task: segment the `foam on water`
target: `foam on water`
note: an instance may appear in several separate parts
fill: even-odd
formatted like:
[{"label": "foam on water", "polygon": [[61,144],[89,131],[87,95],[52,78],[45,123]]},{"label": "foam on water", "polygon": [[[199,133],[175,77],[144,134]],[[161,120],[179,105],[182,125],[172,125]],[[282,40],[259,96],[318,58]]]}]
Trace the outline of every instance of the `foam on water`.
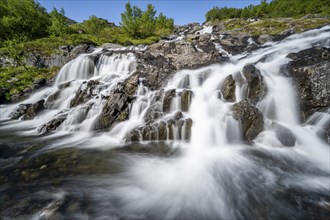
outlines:
[{"label": "foam on water", "polygon": [[[188,111],[183,111],[183,119],[192,119],[191,139],[187,141],[184,137],[186,123],[181,128],[173,124],[174,141],[170,142],[182,149],[181,155],[171,158],[163,158],[132,155],[126,159],[127,165],[125,172],[112,178],[108,183],[111,187],[108,196],[122,204],[118,208],[128,216],[146,218],[150,217],[170,219],[179,218],[206,218],[239,219],[258,216],[260,210],[248,210],[250,201],[257,205],[268,203],[277,208],[286,209],[274,203],[275,197],[270,191],[276,191],[282,185],[300,187],[311,190],[330,190],[329,180],[321,176],[315,177],[307,172],[314,169],[326,175],[330,174],[329,146],[319,138],[318,132],[329,123],[329,112],[316,113],[304,124],[299,124],[295,93],[291,81],[281,72],[281,67],[290,61],[286,56],[290,53],[299,51],[316,45],[329,47],[329,25],[320,29],[294,35],[280,42],[268,43],[265,47],[244,56],[230,56],[230,62],[221,65],[217,64],[194,70],[183,70],[176,73],[164,88],[165,92],[175,89],[176,94],[172,102],[169,112],[165,112],[156,122],[165,121],[178,111],[182,111],[180,94],[185,90],[193,91]],[[131,53],[108,54],[97,51],[90,54],[82,55],[64,66],[59,72],[53,87],[38,92],[22,103],[28,103],[44,98],[49,109],[31,121],[18,121],[3,125],[5,129],[14,129],[22,127],[37,134],[38,128],[59,114],[67,114],[67,120],[58,128],[60,132],[71,135],[54,143],[53,147],[67,143],[93,148],[123,144],[127,135],[134,129],[145,124],[144,117],[148,109],[156,103],[151,102],[158,93],[145,87],[141,78],[136,94],[136,100],[131,104],[129,119],[117,124],[108,132],[96,136],[93,126],[104,105],[100,95],[107,95],[135,71],[135,56]],[[244,66],[254,62],[262,75],[267,87],[267,94],[256,106],[264,114],[265,128],[254,141],[252,146],[246,146],[243,141],[239,122],[233,119],[231,108],[233,104],[219,99],[219,87],[228,75],[242,78],[244,83],[236,86],[236,103],[245,98],[244,81],[241,71]],[[96,96],[86,103],[70,108],[70,102],[77,90],[83,88],[89,80],[98,80],[103,83],[93,91]],[[276,137],[271,125],[272,121],[278,123],[289,129],[297,139],[293,148],[284,147]],[[1,117],[6,118],[18,105],[1,107]],[[266,156],[264,160],[258,160],[250,150]],[[212,27],[204,27],[200,34],[212,32]],[[295,169],[307,170],[298,173]]]}]

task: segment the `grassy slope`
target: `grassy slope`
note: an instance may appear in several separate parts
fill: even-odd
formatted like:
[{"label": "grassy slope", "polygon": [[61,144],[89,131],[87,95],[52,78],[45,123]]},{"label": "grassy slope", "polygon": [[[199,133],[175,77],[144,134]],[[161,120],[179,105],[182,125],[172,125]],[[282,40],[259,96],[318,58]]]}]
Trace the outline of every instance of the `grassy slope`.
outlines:
[{"label": "grassy slope", "polygon": [[[84,43],[92,44],[97,46],[106,43],[114,43],[124,45],[150,44],[159,40],[160,36],[153,36],[146,39],[134,39],[130,38],[117,28],[109,28],[101,33],[99,36],[83,34],[73,34],[63,37],[49,37],[23,43],[19,46],[26,52],[31,52],[36,51],[46,56],[60,53],[59,46],[64,45],[76,45]],[[292,27],[297,32],[301,32],[310,29],[316,28],[326,24],[330,24],[330,18],[304,18],[296,19],[288,18],[286,19],[266,19],[254,22],[249,22],[243,19],[231,19],[221,22],[213,22],[213,25],[219,24],[223,25],[226,29],[235,33],[244,32],[252,35],[273,34],[279,34]],[[29,67],[27,72],[23,67],[19,66],[17,67],[10,67],[0,68],[0,88],[6,88],[9,90],[5,97],[9,100],[12,95],[20,93],[25,89],[30,87],[35,79],[42,78],[53,78],[59,68],[45,69],[38,69],[33,67]],[[6,48],[0,48],[0,53],[6,54]]]},{"label": "grassy slope", "polygon": [[301,18],[297,19],[289,18],[267,19],[256,21],[250,21],[242,19],[229,19],[225,21],[219,21],[209,23],[215,25],[223,25],[228,31],[237,32],[244,32],[253,35],[274,34],[272,35],[280,34],[287,30],[291,28],[296,32],[301,32],[328,24],[330,24],[330,18]]}]

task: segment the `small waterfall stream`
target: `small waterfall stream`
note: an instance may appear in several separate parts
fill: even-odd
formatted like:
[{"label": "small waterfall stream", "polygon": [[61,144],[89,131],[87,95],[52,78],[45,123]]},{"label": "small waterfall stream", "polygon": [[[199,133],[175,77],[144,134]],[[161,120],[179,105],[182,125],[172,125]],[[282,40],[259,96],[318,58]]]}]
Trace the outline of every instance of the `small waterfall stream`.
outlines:
[{"label": "small waterfall stream", "polygon": [[[20,104],[33,103],[41,99],[45,100],[46,109],[32,120],[7,121],[11,114],[19,105],[1,106],[1,131],[9,131],[22,136],[32,136],[46,142],[49,148],[56,148],[69,146],[108,149],[124,146],[126,142],[137,142],[142,146],[149,143],[166,142],[172,149],[179,149],[178,155],[166,158],[134,154],[122,158],[123,172],[108,178],[102,178],[98,184],[87,182],[91,196],[101,208],[97,209],[98,217],[107,216],[111,213],[113,218],[144,219],[285,219],[305,218],[300,213],[304,206],[294,207],[295,199],[299,200],[299,196],[294,197],[289,193],[296,193],[302,196],[309,192],[307,204],[313,203],[316,207],[330,207],[330,148],[318,135],[319,130],[324,128],[330,122],[329,111],[315,113],[303,124],[299,123],[297,102],[291,80],[285,76],[282,67],[290,61],[286,55],[314,46],[330,47],[329,32],[330,26],[291,36],[279,42],[267,43],[264,47],[249,54],[230,56],[230,61],[224,64],[216,64],[193,70],[182,70],[174,74],[166,85],[160,90],[150,90],[145,84],[143,78],[139,78],[134,100],[129,107],[129,116],[103,132],[96,131],[97,124],[107,103],[106,98],[112,95],[136,70],[136,58],[133,52],[103,51],[99,49],[90,54],[81,55],[67,64],[60,70],[52,87],[39,91]],[[249,145],[244,140],[241,125],[233,116],[233,105],[248,98],[248,80],[242,72],[243,67],[252,63],[260,71],[266,92],[254,105],[263,114],[264,128]],[[274,123],[284,127],[295,136],[293,147],[285,147],[276,135]],[[230,74],[235,82],[234,101],[226,101],[220,89]],[[47,123],[62,116],[66,118],[55,130],[46,135]],[[77,102],[78,92],[85,101]],[[283,193],[288,198],[289,202],[280,197]],[[204,32],[209,33],[210,29],[205,28]]]}]

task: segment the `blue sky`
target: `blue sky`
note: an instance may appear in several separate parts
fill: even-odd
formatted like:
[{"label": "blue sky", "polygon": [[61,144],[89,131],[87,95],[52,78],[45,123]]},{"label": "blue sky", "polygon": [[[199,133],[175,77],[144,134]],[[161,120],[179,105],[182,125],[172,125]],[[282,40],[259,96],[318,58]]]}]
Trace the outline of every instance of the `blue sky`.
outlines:
[{"label": "blue sky", "polygon": [[[251,4],[259,4],[261,0],[135,0],[131,0],[131,5],[136,5],[145,11],[146,5],[150,3],[154,5],[158,13],[162,12],[168,17],[174,18],[175,24],[180,25],[195,22],[201,23],[205,21],[205,15],[208,10],[215,6],[222,7],[226,6],[231,7],[242,8]],[[80,22],[87,19],[92,15],[103,18],[118,25],[121,19],[120,13],[124,11],[127,0],[38,0],[38,2],[50,12],[55,7],[59,9],[64,8],[66,16],[76,21]]]}]

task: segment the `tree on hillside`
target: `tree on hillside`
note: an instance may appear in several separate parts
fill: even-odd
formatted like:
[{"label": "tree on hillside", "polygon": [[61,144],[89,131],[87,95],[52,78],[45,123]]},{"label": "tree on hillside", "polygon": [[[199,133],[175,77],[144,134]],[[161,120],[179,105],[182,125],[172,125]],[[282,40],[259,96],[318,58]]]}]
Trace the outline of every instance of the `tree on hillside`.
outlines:
[{"label": "tree on hillside", "polygon": [[137,39],[140,38],[146,38],[150,36],[154,35],[162,30],[170,30],[174,29],[173,24],[174,23],[173,19],[168,18],[161,13],[157,18],[156,15],[156,11],[153,5],[148,4],[146,11],[142,11],[141,9],[136,6],[132,7],[130,3],[125,4],[125,11],[121,15],[122,20],[120,24],[125,32],[130,36]]},{"label": "tree on hillside", "polygon": [[89,17],[89,19],[83,22],[83,26],[85,27],[86,32],[90,34],[94,34],[98,36],[102,30],[112,25],[106,20],[101,18],[99,18],[94,15],[93,15]]},{"label": "tree on hillside", "polygon": [[292,17],[301,17],[308,14],[317,14],[330,15],[330,7],[329,0],[274,0],[270,1],[262,0],[259,5],[251,5],[242,9],[231,8],[223,7],[224,8],[214,7],[205,14],[206,21],[211,21],[222,20],[232,18],[245,18],[243,19],[252,18],[269,18]]},{"label": "tree on hillside", "polygon": [[0,40],[5,40],[16,39],[23,40],[36,39],[42,37],[47,36],[47,28],[50,24],[50,19],[48,14],[44,8],[40,4],[33,0],[1,0],[0,13],[0,30],[1,28],[0,36]]},{"label": "tree on hillside", "polygon": [[49,30],[50,35],[55,36],[64,36],[69,34],[72,33],[72,29],[70,28],[68,19],[65,17],[65,13],[63,8],[59,11],[55,8],[54,8],[49,15],[50,15],[51,25],[50,25],[48,30]]}]

